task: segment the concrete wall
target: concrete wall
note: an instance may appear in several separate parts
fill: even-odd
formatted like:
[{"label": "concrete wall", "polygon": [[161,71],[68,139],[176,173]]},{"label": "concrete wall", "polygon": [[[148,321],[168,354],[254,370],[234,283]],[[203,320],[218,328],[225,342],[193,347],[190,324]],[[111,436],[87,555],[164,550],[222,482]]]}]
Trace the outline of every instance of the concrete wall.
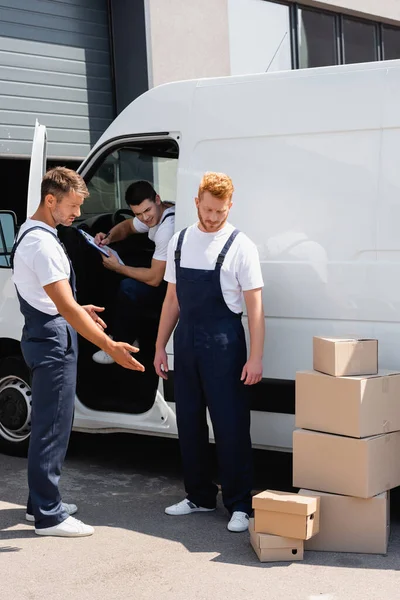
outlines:
[{"label": "concrete wall", "polygon": [[[291,68],[289,12],[285,5],[261,0],[159,0],[143,0],[145,4],[148,74],[149,87],[176,80],[278,70]],[[369,19],[379,20],[400,25],[400,0],[301,0],[301,4],[351,14]]]},{"label": "concrete wall", "polygon": [[290,70],[292,65],[291,55],[289,7],[282,4],[258,0],[228,0],[229,37],[231,74],[236,75],[259,72]]},{"label": "concrete wall", "polygon": [[149,83],[151,87],[172,81],[204,77],[222,76],[230,74],[229,36],[227,0],[146,0],[147,48],[149,72]]}]

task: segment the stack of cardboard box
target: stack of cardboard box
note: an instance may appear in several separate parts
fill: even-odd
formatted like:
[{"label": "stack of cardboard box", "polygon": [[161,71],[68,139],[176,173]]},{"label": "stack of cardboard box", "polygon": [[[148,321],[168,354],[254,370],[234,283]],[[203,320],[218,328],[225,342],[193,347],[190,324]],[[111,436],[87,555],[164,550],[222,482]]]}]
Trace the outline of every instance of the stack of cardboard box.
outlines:
[{"label": "stack of cardboard box", "polygon": [[378,344],[375,340],[314,338],[313,371],[296,373],[296,428],[293,435],[293,486],[301,488],[299,494],[320,497],[320,532],[305,544],[305,548],[311,550],[371,553],[386,553],[389,533],[389,489],[400,485],[400,373],[378,370]]},{"label": "stack of cardboard box", "polygon": [[302,560],[304,553],[304,540],[308,540],[314,535],[318,533],[319,527],[319,497],[294,494],[290,493],[266,490],[253,497],[254,518],[250,520],[249,528],[251,545],[258,556],[261,562]]}]

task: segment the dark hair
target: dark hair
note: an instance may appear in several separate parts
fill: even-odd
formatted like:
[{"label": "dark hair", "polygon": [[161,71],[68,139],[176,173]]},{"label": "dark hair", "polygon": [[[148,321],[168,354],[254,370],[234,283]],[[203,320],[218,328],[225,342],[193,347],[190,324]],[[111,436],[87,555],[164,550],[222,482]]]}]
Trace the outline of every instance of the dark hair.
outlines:
[{"label": "dark hair", "polygon": [[89,193],[85,183],[81,176],[72,170],[64,167],[55,167],[47,172],[43,178],[41,185],[41,203],[43,203],[45,198],[49,194],[54,195],[59,203],[62,200],[63,196],[72,191],[80,195],[84,198],[88,197]]},{"label": "dark hair", "polygon": [[141,204],[144,200],[148,199],[153,202],[155,202],[157,194],[152,185],[148,181],[143,180],[132,183],[128,188],[125,195],[125,199],[128,206],[137,206]]}]

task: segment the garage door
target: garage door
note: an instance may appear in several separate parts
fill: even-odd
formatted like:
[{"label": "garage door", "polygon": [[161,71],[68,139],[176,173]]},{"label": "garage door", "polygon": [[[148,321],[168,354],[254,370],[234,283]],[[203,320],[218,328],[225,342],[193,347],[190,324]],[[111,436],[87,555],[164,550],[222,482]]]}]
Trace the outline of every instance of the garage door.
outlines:
[{"label": "garage door", "polygon": [[83,158],[113,118],[113,101],[110,59],[107,0],[0,0],[0,156],[30,156],[34,125],[36,118],[48,128],[48,158]]}]

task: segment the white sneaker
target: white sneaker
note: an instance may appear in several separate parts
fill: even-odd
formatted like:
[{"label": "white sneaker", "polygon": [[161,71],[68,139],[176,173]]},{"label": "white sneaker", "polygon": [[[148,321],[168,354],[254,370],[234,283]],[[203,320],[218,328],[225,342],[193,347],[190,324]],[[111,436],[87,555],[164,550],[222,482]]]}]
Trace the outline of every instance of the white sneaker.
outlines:
[{"label": "white sneaker", "polygon": [[59,524],[55,526],[46,528],[39,529],[35,529],[35,534],[43,536],[72,537],[78,537],[89,536],[94,533],[94,528],[90,526],[85,524],[79,520],[73,517],[69,516],[66,520]]},{"label": "white sneaker", "polygon": [[232,532],[242,532],[248,530],[249,520],[249,516],[247,513],[240,511],[234,511],[229,522],[227,526],[228,530]]},{"label": "white sneaker", "polygon": [[[108,365],[112,364],[115,362],[113,358],[104,351],[100,350],[93,354],[92,359],[95,362],[99,364]],[[135,342],[131,345],[136,347],[139,349],[138,343],[136,339]],[[109,337],[112,339],[112,336]]]},{"label": "white sneaker", "polygon": [[187,499],[185,499],[180,502],[170,506],[165,509],[165,513],[168,515],[177,516],[185,515],[198,512],[210,512],[215,510],[215,508],[211,508],[211,509],[195,505],[195,504]]},{"label": "white sneaker", "polygon": [[[76,513],[78,509],[76,505],[74,504],[70,504],[62,503],[62,507],[64,511],[68,513],[69,517],[70,516]],[[34,522],[35,520],[34,515],[27,513],[26,514],[26,520],[30,522]]]},{"label": "white sneaker", "polygon": [[100,350],[93,354],[92,359],[95,362],[99,364],[105,365],[109,365],[114,363],[115,362],[113,358],[104,351]]}]

